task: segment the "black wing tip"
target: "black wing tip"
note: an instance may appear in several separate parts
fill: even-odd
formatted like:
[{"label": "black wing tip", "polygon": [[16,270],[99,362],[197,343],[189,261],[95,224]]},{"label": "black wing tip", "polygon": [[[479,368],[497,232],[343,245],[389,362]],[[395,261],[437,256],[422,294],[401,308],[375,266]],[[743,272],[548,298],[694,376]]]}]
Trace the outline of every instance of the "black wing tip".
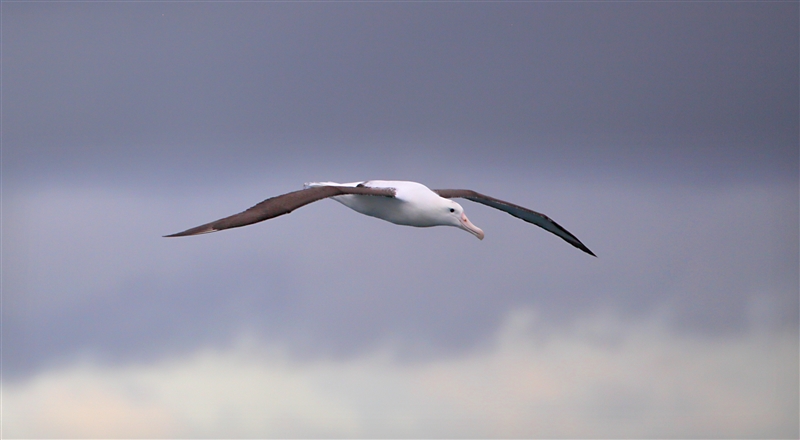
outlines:
[{"label": "black wing tip", "polygon": [[219,230],[211,227],[205,226],[200,227],[192,228],[188,230],[168,235],[165,235],[161,238],[168,238],[190,236],[198,235],[216,232]]},{"label": "black wing tip", "polygon": [[588,254],[592,256],[597,258],[597,255],[592,252],[592,251],[576,238],[570,234],[574,239],[574,241],[568,240],[565,237],[565,241],[566,241],[575,247]]},{"label": "black wing tip", "polygon": [[178,237],[189,236],[193,234],[177,233],[173,233],[175,234],[165,235],[161,237],[164,238],[171,238]]},{"label": "black wing tip", "polygon": [[170,238],[188,236],[192,234],[178,233],[173,233],[175,234],[165,235],[161,237],[164,238]]}]

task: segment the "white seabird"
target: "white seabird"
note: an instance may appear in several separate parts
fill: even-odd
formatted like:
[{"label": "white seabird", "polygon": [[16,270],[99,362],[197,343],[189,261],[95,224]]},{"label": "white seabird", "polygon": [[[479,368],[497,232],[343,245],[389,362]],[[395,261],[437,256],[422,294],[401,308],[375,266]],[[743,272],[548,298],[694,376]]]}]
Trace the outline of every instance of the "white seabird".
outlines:
[{"label": "white seabird", "polygon": [[577,248],[591,255],[596,256],[579,239],[545,215],[514,204],[465,189],[442,189],[432,190],[417,182],[372,180],[352,183],[318,182],[306,183],[304,189],[270,198],[240,213],[164,237],[174,237],[196,235],[249,225],[283,215],[307,204],[326,198],[331,198],[360,213],[385,220],[395,224],[418,227],[451,226],[460,228],[483,240],[484,232],[468,220],[461,205],[449,199],[463,198],[495,208],[540,227],[560,237]]}]

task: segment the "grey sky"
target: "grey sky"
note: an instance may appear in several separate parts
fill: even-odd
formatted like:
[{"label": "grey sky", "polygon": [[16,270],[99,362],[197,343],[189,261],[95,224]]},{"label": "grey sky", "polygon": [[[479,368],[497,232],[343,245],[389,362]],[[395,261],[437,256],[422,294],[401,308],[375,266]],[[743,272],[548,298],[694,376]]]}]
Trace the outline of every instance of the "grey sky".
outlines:
[{"label": "grey sky", "polygon": [[[747,340],[753,333],[798,338],[798,119],[798,3],[715,2],[373,3],[2,3],[3,380],[22,386],[88,357],[102,367],[152,366],[208,348],[226,349],[246,333],[263,345],[278,344],[303,368],[321,360],[349,362],[393,346],[398,364],[429,365],[487,350],[510,319],[526,310],[536,310],[535,337],[558,342],[595,312],[616,318],[623,326],[616,338],[625,346],[643,322],[664,322],[666,335],[695,342]],[[365,179],[413,179],[435,188],[468,187],[546,213],[575,234],[600,257],[594,260],[537,228],[480,205],[462,202],[471,220],[487,233],[483,243],[455,228],[407,229],[359,215],[329,200],[265,223],[206,236],[165,240],[161,236],[240,211],[265,198],[300,188],[305,181],[352,181]],[[755,431],[724,431],[728,436],[797,434],[796,415]],[[462,432],[434,425],[405,435],[436,436]],[[624,431],[588,429],[571,435],[625,436]],[[165,431],[167,435],[226,436],[222,431]],[[485,435],[535,436],[537,432],[477,430]],[[690,422],[673,435],[710,436],[716,431],[692,431]],[[364,428],[348,435],[384,436],[391,431]],[[665,353],[684,350],[664,342]]]},{"label": "grey sky", "polygon": [[296,153],[304,153],[314,163],[368,161],[396,143],[444,155],[457,147],[479,160],[493,157],[501,167],[526,159],[539,169],[562,165],[585,172],[721,180],[796,175],[796,77],[797,44],[792,4],[722,3],[683,4],[453,4],[187,3],[11,4],[5,8],[4,83],[6,170],[39,180],[52,173],[69,177],[75,173],[133,179],[148,171],[152,180],[168,179],[186,169],[220,168],[259,172],[277,161],[297,163]]}]

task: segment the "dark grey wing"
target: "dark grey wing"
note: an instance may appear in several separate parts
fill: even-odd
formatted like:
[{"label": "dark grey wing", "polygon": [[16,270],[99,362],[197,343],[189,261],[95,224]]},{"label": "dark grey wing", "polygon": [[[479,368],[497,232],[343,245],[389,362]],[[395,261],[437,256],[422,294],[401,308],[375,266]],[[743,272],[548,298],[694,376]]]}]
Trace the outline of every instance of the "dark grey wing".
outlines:
[{"label": "dark grey wing", "polygon": [[339,186],[319,186],[296,191],[267,199],[240,213],[177,233],[165,236],[166,237],[175,237],[196,235],[249,225],[283,215],[310,203],[337,195],[352,194],[391,197],[395,197],[395,190],[390,188],[347,187]]},{"label": "dark grey wing", "polygon": [[442,197],[447,198],[463,198],[501,210],[513,216],[538,226],[560,237],[577,248],[593,256],[597,256],[581,242],[581,241],[567,230],[545,215],[511,203],[481,194],[471,190],[457,189],[432,190]]}]

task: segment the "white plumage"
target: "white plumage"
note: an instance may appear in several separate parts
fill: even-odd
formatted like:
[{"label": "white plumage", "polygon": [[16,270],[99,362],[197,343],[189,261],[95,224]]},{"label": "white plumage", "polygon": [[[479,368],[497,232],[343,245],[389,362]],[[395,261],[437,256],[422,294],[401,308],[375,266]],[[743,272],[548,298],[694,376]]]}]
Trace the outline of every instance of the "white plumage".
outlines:
[{"label": "white plumage", "polygon": [[405,181],[375,181],[346,183],[324,182],[305,183],[305,187],[310,188],[323,186],[346,187],[354,188],[360,186],[370,188],[391,188],[395,190],[395,197],[379,197],[349,194],[345,195],[333,196],[333,199],[362,214],[382,219],[398,225],[421,227],[446,226],[453,226],[461,228],[471,233],[480,239],[485,238],[482,230],[471,223],[463,212],[462,206],[454,201],[442,197],[420,183]]}]

